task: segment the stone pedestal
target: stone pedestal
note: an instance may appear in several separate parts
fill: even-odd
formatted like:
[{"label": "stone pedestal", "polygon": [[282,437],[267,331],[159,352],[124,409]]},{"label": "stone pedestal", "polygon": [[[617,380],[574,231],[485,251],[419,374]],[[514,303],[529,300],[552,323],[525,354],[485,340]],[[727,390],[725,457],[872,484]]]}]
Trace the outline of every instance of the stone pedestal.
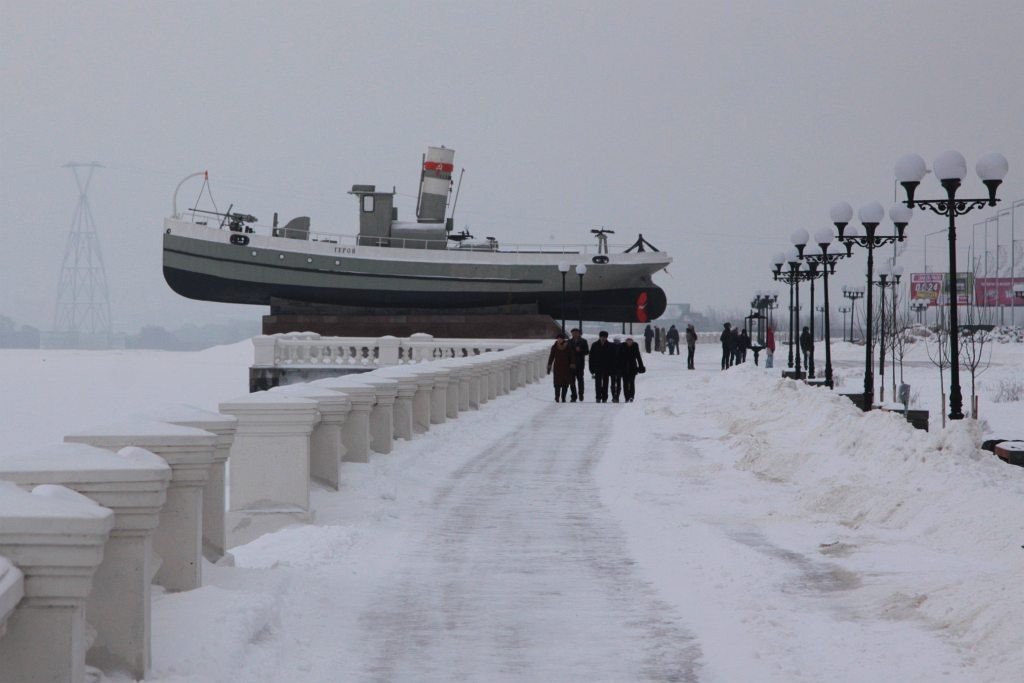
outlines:
[{"label": "stone pedestal", "polygon": [[461,366],[455,361],[445,361],[441,366],[449,372],[449,378],[446,394],[446,417],[449,419],[457,419],[460,408],[460,393],[461,378],[464,372]]},{"label": "stone pedestal", "polygon": [[228,548],[243,544],[293,523],[308,522],[312,519],[309,503],[310,451],[310,435],[320,418],[316,400],[261,391],[221,403],[218,410],[238,418],[237,429],[230,456],[231,472],[226,529]]},{"label": "stone pedestal", "polygon": [[412,440],[414,431],[414,409],[413,404],[418,385],[414,377],[405,370],[405,366],[397,366],[393,368],[385,368],[375,371],[375,374],[392,379],[396,382],[397,388],[392,417],[393,429],[393,437],[399,439]]},{"label": "stone pedestal", "polygon": [[500,365],[496,359],[487,359],[486,367],[488,374],[488,400],[496,399],[500,392],[500,379],[499,381]]},{"label": "stone pedestal", "polygon": [[343,437],[343,430],[351,411],[351,403],[346,395],[324,387],[316,387],[309,384],[279,386],[267,393],[301,397],[316,401],[321,419],[314,427],[310,437],[310,476],[318,481],[335,490],[339,488],[341,477],[341,463],[346,454]]},{"label": "stone pedestal", "polygon": [[453,371],[453,375],[458,381],[458,401],[457,412],[463,412],[470,410],[470,401],[471,379],[473,371],[467,359],[458,359],[450,363],[449,366]]},{"label": "stone pedestal", "polygon": [[468,410],[477,410],[482,402],[481,397],[481,378],[484,374],[480,365],[476,359],[468,359],[465,363],[467,371],[468,390],[467,395]]},{"label": "stone pedestal", "polygon": [[394,420],[395,405],[398,397],[399,383],[396,379],[381,375],[379,372],[371,372],[351,378],[373,388],[376,393],[376,399],[369,416],[370,442],[370,449],[376,453],[386,454],[392,452],[395,427]]},{"label": "stone pedestal", "polygon": [[153,537],[153,550],[162,559],[153,581],[171,591],[190,590],[201,586],[202,554],[202,513],[203,493],[213,461],[217,436],[207,431],[139,418],[96,428],[65,436],[65,442],[87,444],[114,451],[130,446],[136,446],[152,452],[164,459],[171,468],[171,478],[165,503],[161,509],[160,520]]},{"label": "stone pedestal", "polygon": [[[217,435],[213,460],[208,481],[203,491],[203,553],[213,563],[225,554],[226,547],[225,525],[226,497],[226,466],[237,426],[237,418],[183,404],[167,406],[148,412],[146,417],[173,424],[200,429]],[[253,338],[254,346],[257,338]]]},{"label": "stone pedestal", "polygon": [[163,459],[144,449],[129,447],[115,453],[86,444],[67,443],[23,453],[0,455],[0,480],[10,481],[24,488],[47,484],[66,486],[114,512],[114,525],[104,550],[103,560],[93,577],[93,588],[86,605],[86,619],[96,630],[96,638],[87,655],[87,663],[107,671],[124,671],[139,679],[144,678],[150,664],[150,592],[152,535],[157,526],[172,470]]},{"label": "stone pedestal", "polygon": [[0,641],[0,683],[54,682],[83,683],[85,676],[85,631],[84,608],[91,589],[93,574],[103,558],[103,547],[114,524],[113,512],[64,487],[44,485],[29,493],[8,482],[0,482],[0,553],[24,573],[24,596],[7,622],[7,633]]},{"label": "stone pedestal", "polygon": [[351,406],[350,411],[342,430],[342,441],[345,447],[344,462],[369,463],[370,443],[370,428],[369,415],[376,401],[376,389],[351,377],[339,377],[319,380],[310,385],[341,392],[349,399]]},{"label": "stone pedestal", "polygon": [[410,375],[417,383],[417,389],[413,399],[413,420],[415,433],[424,433],[429,431],[431,422],[431,405],[435,378],[434,373],[426,368],[426,364],[417,364],[410,366],[406,366]]},{"label": "stone pedestal", "polygon": [[430,422],[432,425],[437,424],[443,424],[447,418],[447,406],[448,388],[450,381],[450,372],[431,363],[427,363],[427,368],[434,373],[434,383],[431,396],[430,411]]}]

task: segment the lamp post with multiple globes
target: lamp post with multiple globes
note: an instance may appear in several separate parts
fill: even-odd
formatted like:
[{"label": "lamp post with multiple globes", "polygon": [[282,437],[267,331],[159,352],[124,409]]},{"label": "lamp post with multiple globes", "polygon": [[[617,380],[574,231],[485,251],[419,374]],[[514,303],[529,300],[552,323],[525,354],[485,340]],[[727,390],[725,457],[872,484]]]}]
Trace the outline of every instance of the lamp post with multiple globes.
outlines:
[{"label": "lamp post with multiple globes", "polygon": [[958,289],[956,258],[956,218],[973,210],[987,206],[994,207],[1000,201],[996,196],[997,189],[1008,172],[1008,162],[1001,154],[991,153],[982,157],[976,164],[976,172],[988,190],[988,198],[961,199],[956,196],[966,175],[966,160],[958,151],[946,151],[934,159],[932,170],[946,192],[946,198],[930,200],[915,199],[916,190],[927,171],[924,160],[916,154],[907,155],[899,159],[895,166],[895,176],[906,192],[905,206],[909,209],[926,208],[937,214],[948,218],[948,237],[949,253],[948,284],[950,372],[950,392],[949,417],[954,420],[963,419],[962,394],[959,382]]},{"label": "lamp post with multiple globes", "polygon": [[[587,266],[584,264],[580,264],[576,266],[575,271],[579,279],[579,305],[578,309],[579,325],[580,334],[583,334],[583,278],[587,271]],[[564,323],[563,325],[563,332],[564,330]]]},{"label": "lamp post with multiple globes", "polygon": [[850,301],[849,311],[850,315],[849,338],[850,343],[854,342],[853,334],[855,313],[856,313],[856,301],[864,297],[865,293],[863,287],[843,285],[843,297]]},{"label": "lamp post with multiple globes", "polygon": [[814,238],[821,253],[806,250],[803,257],[813,265],[820,266],[821,272],[823,278],[824,304],[820,309],[823,313],[823,334],[825,345],[825,378],[826,384],[830,389],[834,386],[830,347],[831,342],[830,321],[830,310],[828,282],[829,275],[834,275],[837,262],[849,255],[852,245],[847,247],[847,253],[837,252],[828,253],[833,240],[832,232],[828,227],[823,227],[815,232]]}]

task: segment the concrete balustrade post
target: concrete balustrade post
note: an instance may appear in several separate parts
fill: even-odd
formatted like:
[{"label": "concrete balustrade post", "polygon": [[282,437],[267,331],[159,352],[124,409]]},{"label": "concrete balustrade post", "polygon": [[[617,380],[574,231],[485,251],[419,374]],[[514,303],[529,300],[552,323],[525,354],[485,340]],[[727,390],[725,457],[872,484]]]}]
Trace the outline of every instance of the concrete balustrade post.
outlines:
[{"label": "concrete balustrade post", "polygon": [[397,439],[412,440],[414,431],[414,413],[413,402],[418,386],[415,378],[409,374],[404,366],[397,366],[393,368],[382,368],[375,373],[393,380],[398,384],[392,413],[393,437]]},{"label": "concrete balustrade post", "polygon": [[388,335],[378,338],[377,342],[378,352],[378,365],[382,366],[394,366],[398,365],[401,345],[401,340],[393,336]]},{"label": "concrete balustrade post", "polygon": [[447,407],[448,389],[451,379],[449,371],[431,363],[428,368],[434,375],[434,384],[431,397],[430,418],[431,424],[441,424],[445,422],[447,418]]},{"label": "concrete balustrade post", "polygon": [[406,366],[410,375],[417,382],[417,390],[413,398],[414,429],[416,433],[424,433],[429,431],[431,422],[431,407],[435,375],[431,370],[427,369],[427,364],[417,364]]},{"label": "concrete balustrade post", "polygon": [[157,526],[171,476],[171,469],[163,459],[146,450],[129,446],[115,453],[89,445],[67,443],[23,453],[0,454],[0,478],[28,489],[40,485],[62,485],[113,511],[114,524],[103,552],[103,559],[93,578],[93,586],[86,605],[86,620],[96,631],[96,637],[86,657],[88,663],[104,670],[123,670],[140,679],[145,677],[151,661],[150,594],[152,535]]},{"label": "concrete balustrade post", "polygon": [[475,357],[471,364],[473,371],[471,378],[471,406],[478,408],[487,403],[489,394],[488,387],[489,386],[487,362]]},{"label": "concrete balustrade post", "polygon": [[309,506],[310,437],[320,418],[317,401],[278,393],[258,392],[220,403],[219,411],[237,418],[237,429],[230,456],[231,476],[226,524],[227,544],[229,548],[246,543],[264,534],[297,522],[310,522],[313,516]]},{"label": "concrete balustrade post", "polygon": [[30,494],[9,482],[0,482],[0,553],[24,574],[24,596],[7,621],[7,633],[0,641],[0,683],[22,683],[38,681],[81,683],[85,680],[85,604],[91,590],[93,575],[103,558],[104,546],[114,523],[114,515],[110,510],[67,488],[50,485],[38,486]]},{"label": "concrete balustrade post", "polygon": [[320,418],[310,435],[309,470],[310,477],[335,490],[339,489],[341,478],[340,467],[346,453],[343,436],[344,427],[351,411],[351,404],[347,396],[324,387],[315,387],[309,384],[295,384],[273,388],[267,393],[298,397],[316,401]]},{"label": "concrete balustrade post", "polygon": [[442,367],[449,371],[449,380],[446,395],[446,417],[449,419],[457,419],[459,414],[461,397],[460,396],[461,379],[463,371],[460,365],[454,359],[444,363]]},{"label": "concrete balustrade post", "polygon": [[208,481],[203,491],[203,553],[213,563],[225,554],[226,548],[225,523],[226,501],[226,466],[237,426],[237,418],[183,404],[166,406],[147,412],[146,417],[167,423],[204,430],[216,435],[217,439]]},{"label": "concrete balustrade post", "polygon": [[160,520],[153,536],[153,550],[161,560],[153,581],[170,591],[190,590],[201,586],[202,558],[202,508],[204,487],[208,482],[218,436],[204,430],[145,419],[133,419],[64,436],[67,443],[83,443],[114,451],[130,446],[136,446],[152,452],[164,459],[171,468],[171,477],[165,502],[160,513]]},{"label": "concrete balustrade post", "polygon": [[382,375],[377,371],[352,376],[350,378],[373,388],[375,392],[375,402],[369,414],[370,449],[374,452],[385,454],[389,453],[393,450],[394,427],[394,410],[400,383],[396,379]]},{"label": "concrete balustrade post", "polygon": [[500,393],[500,362],[496,359],[488,359],[487,367],[488,373],[488,400],[496,399]]},{"label": "concrete balustrade post", "polygon": [[470,410],[470,393],[471,389],[470,384],[473,371],[466,359],[460,359],[451,365],[456,369],[458,381],[458,412],[464,412]]},{"label": "concrete balustrade post", "polygon": [[342,429],[342,441],[345,447],[344,462],[368,463],[370,450],[370,413],[376,401],[376,389],[351,377],[332,377],[313,382],[309,385],[341,392],[346,395],[351,405],[348,417]]},{"label": "concrete balustrade post", "polygon": [[276,352],[275,348],[278,337],[270,335],[258,335],[252,338],[252,342],[254,347],[254,366],[275,366]]}]

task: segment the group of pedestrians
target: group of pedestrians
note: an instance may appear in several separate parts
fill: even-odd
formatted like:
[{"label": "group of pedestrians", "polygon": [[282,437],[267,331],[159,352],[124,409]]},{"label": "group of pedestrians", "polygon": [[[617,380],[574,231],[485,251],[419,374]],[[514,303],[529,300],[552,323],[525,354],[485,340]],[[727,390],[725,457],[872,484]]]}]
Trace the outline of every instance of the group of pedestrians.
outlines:
[{"label": "group of pedestrians", "polygon": [[741,363],[746,362],[747,351],[751,348],[751,340],[746,330],[734,328],[727,321],[723,326],[723,331],[720,336],[722,351],[721,369],[724,370]]},{"label": "group of pedestrians", "polygon": [[585,370],[589,356],[589,371],[594,383],[596,403],[608,403],[609,390],[614,403],[620,402],[620,396],[627,402],[634,402],[636,375],[646,372],[638,344],[629,336],[623,342],[617,338],[610,342],[607,331],[601,331],[597,340],[590,346],[578,328],[573,328],[568,339],[562,334],[558,334],[549,354],[547,370],[553,377],[556,402],[566,402],[568,394],[570,402],[583,402],[585,393]]},{"label": "group of pedestrians", "polygon": [[[677,328],[673,323],[667,331],[662,328],[654,328],[650,325],[646,326],[644,332],[646,353],[651,353],[652,341],[655,350],[664,353],[666,349],[670,355],[680,354],[680,334]],[[697,338],[697,334],[692,324],[688,324],[685,333],[685,340],[687,347],[687,361],[688,369],[694,369],[694,357]]]}]

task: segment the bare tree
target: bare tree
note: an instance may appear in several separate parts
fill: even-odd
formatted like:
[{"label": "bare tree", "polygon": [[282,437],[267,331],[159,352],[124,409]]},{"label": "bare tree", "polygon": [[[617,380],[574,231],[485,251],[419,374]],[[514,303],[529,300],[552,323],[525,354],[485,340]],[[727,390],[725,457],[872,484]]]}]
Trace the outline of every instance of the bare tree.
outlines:
[{"label": "bare tree", "polygon": [[989,368],[991,359],[993,338],[992,331],[995,315],[991,308],[979,305],[972,295],[963,309],[964,315],[960,327],[959,362],[961,367],[970,373],[971,381],[971,418],[978,419],[978,397],[976,391],[976,379]]},{"label": "bare tree", "polygon": [[947,399],[945,391],[945,370],[950,367],[950,354],[948,334],[948,327],[945,307],[940,306],[937,310],[936,324],[932,330],[934,334],[926,338],[925,342],[927,355],[932,364],[938,368],[940,376],[940,383],[941,399],[940,408],[943,428],[946,424],[946,417]]}]

